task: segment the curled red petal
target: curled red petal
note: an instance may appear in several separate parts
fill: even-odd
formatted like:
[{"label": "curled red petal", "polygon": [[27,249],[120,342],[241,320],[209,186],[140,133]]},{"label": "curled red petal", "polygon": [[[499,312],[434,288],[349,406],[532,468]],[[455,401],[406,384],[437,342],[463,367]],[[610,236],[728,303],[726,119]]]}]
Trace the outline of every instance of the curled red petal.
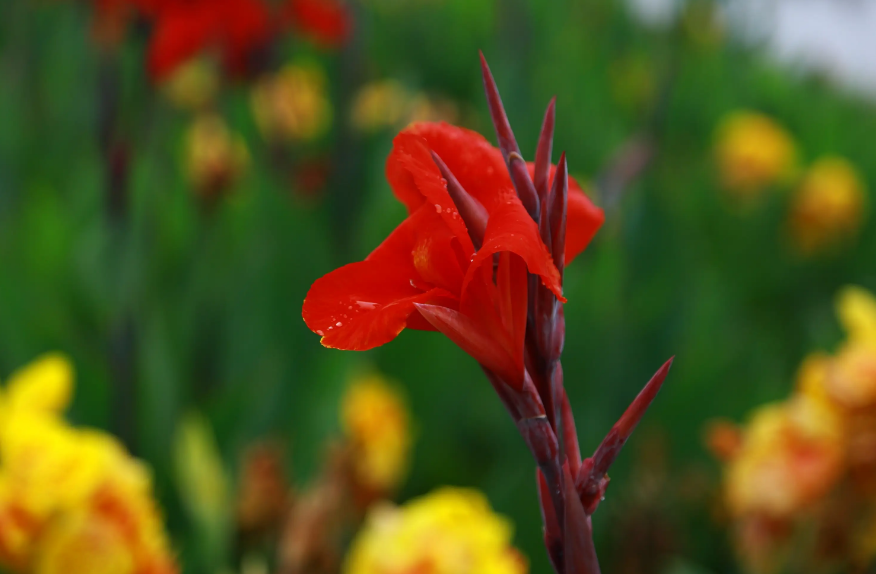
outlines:
[{"label": "curled red petal", "polygon": [[426,204],[440,216],[458,239],[466,254],[470,254],[475,250],[465,224],[448,192],[446,183],[432,157],[429,145],[425,138],[405,130],[395,137],[392,151],[387,162],[387,176],[396,195],[408,208],[411,213]]},{"label": "curled red petal", "polygon": [[567,265],[586,248],[604,222],[605,216],[602,209],[594,205],[577,184],[570,178],[570,185],[568,194],[566,236],[565,245],[565,264]]},{"label": "curled red petal", "polygon": [[471,262],[462,288],[463,298],[468,287],[474,278],[477,269],[495,253],[510,252],[522,257],[530,273],[540,276],[542,283],[552,291],[560,301],[565,302],[562,292],[560,275],[540,237],[537,226],[516,196],[493,210],[490,214],[483,246],[475,255]]},{"label": "curled red petal", "polygon": [[[484,137],[476,132],[442,122],[419,122],[409,126],[401,133],[416,135],[424,139],[427,147],[439,155],[464,189],[482,204],[489,213],[509,199],[516,196],[506,165],[500,151],[489,143]],[[387,176],[397,197],[413,212],[423,201],[422,194],[415,186],[411,180],[400,177],[396,160],[391,153],[387,163]]]}]

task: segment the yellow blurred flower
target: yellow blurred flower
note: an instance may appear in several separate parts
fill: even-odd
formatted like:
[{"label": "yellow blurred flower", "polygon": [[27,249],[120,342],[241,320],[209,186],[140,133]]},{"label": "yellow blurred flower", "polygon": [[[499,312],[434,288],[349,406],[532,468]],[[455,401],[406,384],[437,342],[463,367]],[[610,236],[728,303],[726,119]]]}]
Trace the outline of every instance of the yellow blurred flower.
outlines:
[{"label": "yellow blurred flower", "polygon": [[778,518],[788,517],[825,495],[834,486],[844,470],[844,446],[841,419],[830,406],[807,395],[796,395],[787,401],[762,406],[755,412],[743,431],[742,443],[737,454],[725,469],[725,496],[731,515],[738,517],[754,514]]},{"label": "yellow blurred flower", "polygon": [[851,286],[845,288],[840,294],[837,300],[837,313],[848,335],[847,339],[840,347],[834,356],[821,361],[819,370],[812,374],[814,386],[816,376],[826,395],[839,406],[848,409],[858,409],[876,406],[876,298],[864,289]]},{"label": "yellow blurred flower", "polygon": [[837,313],[850,341],[876,344],[876,297],[868,291],[860,287],[854,286],[848,286],[841,291],[837,300]]},{"label": "yellow blurred flower", "polygon": [[460,114],[457,104],[451,99],[435,96],[430,96],[423,94],[419,94],[413,98],[410,102],[407,119],[407,123],[422,122],[438,122],[442,121],[455,124],[458,123]]},{"label": "yellow blurred flower", "polygon": [[252,108],[258,127],[267,139],[296,140],[311,140],[323,135],[332,123],[332,110],[326,90],[326,77],[321,69],[309,66],[288,65],[275,75],[262,78],[253,89],[251,97]]},{"label": "yellow blurred flower", "polygon": [[186,169],[190,180],[199,194],[208,198],[214,197],[230,186],[239,178],[249,165],[249,153],[242,137],[232,132],[221,117],[211,114],[203,114],[196,118],[186,134],[185,143],[185,155]]},{"label": "yellow blurred flower", "polygon": [[2,395],[0,415],[0,565],[17,572],[41,574],[172,574],[178,571],[169,549],[158,510],[153,500],[150,473],[139,461],[130,457],[113,437],[99,431],[72,428],[60,417],[72,391],[72,367],[61,355],[47,355],[12,376]]},{"label": "yellow blurred flower", "polygon": [[379,506],[372,509],[363,528],[353,542],[343,568],[344,574],[495,574],[524,574],[528,569],[525,559],[511,544],[512,526],[507,519],[495,514],[482,494],[474,490],[446,487],[409,502],[401,507]]},{"label": "yellow blurred flower", "polygon": [[352,101],[351,122],[354,128],[363,132],[371,132],[399,125],[407,115],[407,111],[412,94],[397,80],[389,79],[370,83],[361,88]]},{"label": "yellow blurred flower", "polygon": [[398,486],[407,471],[411,442],[411,433],[408,408],[399,392],[381,376],[374,374],[354,379],[349,386],[342,401],[341,409],[342,423],[345,433],[354,446],[354,470],[359,478],[366,486],[381,491],[388,491]]},{"label": "yellow blurred flower", "polygon": [[13,374],[7,382],[3,399],[5,407],[14,410],[43,411],[47,413],[58,413],[65,409],[70,402],[73,382],[73,374],[71,366],[63,355],[55,353],[45,355]]},{"label": "yellow blurred flower", "polygon": [[449,98],[413,92],[398,81],[393,79],[373,81],[360,89],[353,99],[350,116],[351,125],[360,132],[371,133],[419,121],[445,121],[451,123],[458,123],[460,114],[458,104]]},{"label": "yellow blurred flower", "polygon": [[220,76],[217,64],[213,59],[206,57],[198,57],[190,59],[178,67],[162,85],[161,89],[167,99],[176,107],[188,110],[199,110],[207,106],[213,99],[219,87]]},{"label": "yellow blurred flower", "polygon": [[756,198],[764,188],[787,179],[792,175],[795,167],[795,147],[791,137],[785,129],[768,116],[753,111],[736,111],[725,117],[718,128],[715,152],[722,182],[725,188],[741,198]]},{"label": "yellow blurred flower", "polygon": [[808,253],[828,247],[841,240],[855,235],[864,220],[866,205],[866,194],[864,186],[855,168],[847,160],[837,157],[824,157],[815,162],[806,173],[792,200],[790,219],[791,229],[794,240],[801,251]]}]

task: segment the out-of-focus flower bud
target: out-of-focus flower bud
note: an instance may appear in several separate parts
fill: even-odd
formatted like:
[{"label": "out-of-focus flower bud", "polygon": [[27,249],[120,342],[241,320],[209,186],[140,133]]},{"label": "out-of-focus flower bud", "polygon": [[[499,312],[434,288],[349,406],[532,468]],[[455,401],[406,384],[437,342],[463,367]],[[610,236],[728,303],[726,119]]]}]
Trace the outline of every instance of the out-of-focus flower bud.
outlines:
[{"label": "out-of-focus flower bud", "polygon": [[707,425],[705,433],[705,441],[708,448],[715,457],[724,462],[728,462],[737,456],[742,446],[742,436],[741,429],[734,423],[730,421],[721,419],[712,421]]},{"label": "out-of-focus flower bud", "polygon": [[354,379],[347,390],[342,403],[342,423],[346,434],[353,446],[353,468],[358,482],[368,488],[385,493],[397,487],[406,474],[411,443],[411,431],[407,406],[398,391],[380,375],[370,375]]},{"label": "out-of-focus flower bud", "polygon": [[220,80],[218,65],[214,59],[203,56],[188,60],[175,69],[161,87],[164,94],[173,105],[179,108],[189,110],[202,110],[210,104],[218,91]]},{"label": "out-of-focus flower bud", "polygon": [[185,158],[188,175],[198,194],[207,199],[214,199],[234,183],[243,173],[249,165],[249,153],[242,137],[232,133],[222,118],[211,114],[206,114],[197,117],[187,132],[185,140]]},{"label": "out-of-focus flower bud", "polygon": [[792,201],[790,219],[792,235],[799,249],[805,253],[811,253],[835,245],[842,240],[854,236],[863,222],[866,206],[866,198],[864,186],[856,170],[847,160],[837,157],[826,157],[816,161],[808,171],[796,192]]},{"label": "out-of-focus flower bud", "polygon": [[791,137],[786,130],[769,117],[760,113],[748,111],[736,111],[725,117],[718,128],[715,153],[723,186],[730,192],[741,199],[752,199],[758,197],[766,187],[789,179],[793,174],[795,167],[795,148]]},{"label": "out-of-focus flower bud", "polygon": [[343,568],[344,574],[396,574],[404,572],[416,572],[420,574],[440,574],[444,573],[465,574],[522,574],[528,571],[526,560],[511,544],[512,527],[508,520],[494,513],[484,495],[474,490],[444,487],[397,508],[387,504],[374,507],[353,543]]},{"label": "out-of-focus flower bud", "polygon": [[183,502],[191,518],[213,551],[217,551],[217,546],[226,543],[230,525],[230,491],[227,477],[210,424],[206,418],[201,415],[192,413],[185,417],[177,430],[174,443],[174,462],[176,474],[176,482]]},{"label": "out-of-focus flower bud", "polygon": [[257,123],[263,135],[270,140],[295,140],[308,141],[319,137],[324,134],[331,124],[332,118],[332,109],[326,91],[326,80],[323,70],[310,66],[288,65],[275,75],[262,78],[253,89],[251,99],[253,112]]},{"label": "out-of-focus flower bud", "polygon": [[246,534],[252,533],[256,534],[277,529],[288,509],[290,498],[290,488],[284,472],[282,452],[277,445],[262,443],[251,446],[247,451],[243,462],[237,501],[237,520],[239,530]]}]

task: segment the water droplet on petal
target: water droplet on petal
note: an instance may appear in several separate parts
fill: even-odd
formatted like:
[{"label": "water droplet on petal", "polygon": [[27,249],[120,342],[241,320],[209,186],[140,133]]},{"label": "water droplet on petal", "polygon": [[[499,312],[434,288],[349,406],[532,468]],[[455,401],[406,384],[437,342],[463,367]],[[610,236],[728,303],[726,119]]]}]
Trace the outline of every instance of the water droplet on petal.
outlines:
[{"label": "water droplet on petal", "polygon": [[324,336],[324,332],[321,330],[317,330],[316,333],[317,334],[320,336]]},{"label": "water droplet on petal", "polygon": [[342,326],[342,322],[338,321],[335,325],[338,327],[341,327]]},{"label": "water droplet on petal", "polygon": [[363,301],[356,301],[357,304],[361,309],[370,310],[377,308],[378,304],[373,302]]},{"label": "water droplet on petal", "polygon": [[436,212],[440,214],[442,211],[442,209],[440,205],[439,204],[435,204]]}]

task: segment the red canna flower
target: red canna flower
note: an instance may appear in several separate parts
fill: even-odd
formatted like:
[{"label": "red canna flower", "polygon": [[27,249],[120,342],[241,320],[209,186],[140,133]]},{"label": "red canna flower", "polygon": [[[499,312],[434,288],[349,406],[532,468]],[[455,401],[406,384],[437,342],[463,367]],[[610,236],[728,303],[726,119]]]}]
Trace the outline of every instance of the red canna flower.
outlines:
[{"label": "red canna flower", "polygon": [[[406,327],[442,331],[481,363],[520,387],[523,375],[523,340],[527,311],[527,270],[562,300],[559,272],[539,235],[538,228],[517,196],[500,152],[477,133],[443,123],[420,123],[403,130],[396,138],[386,166],[387,177],[397,198],[407,207],[410,216],[362,262],[347,265],[316,281],[304,301],[303,316],[308,326],[321,337],[324,347],[364,351],[392,340]],[[570,261],[585,248],[604,219],[602,211],[594,206],[575,183],[571,182],[565,260]],[[494,253],[500,255],[494,272]]]},{"label": "red canna flower", "polygon": [[408,208],[409,217],[363,261],[347,265],[314,282],[304,302],[303,319],[328,348],[366,350],[393,340],[405,327],[439,330],[479,362],[535,459],[546,549],[557,574],[600,574],[593,541],[591,518],[608,487],[608,469],[660,389],[668,373],[672,358],[661,367],[602,441],[593,456],[582,460],[572,411],[564,386],[560,359],[565,337],[562,284],[564,266],[585,248],[603,221],[603,215],[569,177],[564,153],[556,167],[550,164],[555,117],[554,101],[547,108],[533,165],[524,163],[491,74],[482,55],[484,85],[500,148],[494,148],[476,133],[442,123],[418,123],[397,135],[385,171],[396,197]]}]

